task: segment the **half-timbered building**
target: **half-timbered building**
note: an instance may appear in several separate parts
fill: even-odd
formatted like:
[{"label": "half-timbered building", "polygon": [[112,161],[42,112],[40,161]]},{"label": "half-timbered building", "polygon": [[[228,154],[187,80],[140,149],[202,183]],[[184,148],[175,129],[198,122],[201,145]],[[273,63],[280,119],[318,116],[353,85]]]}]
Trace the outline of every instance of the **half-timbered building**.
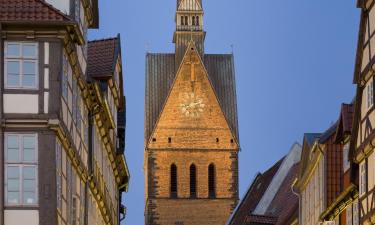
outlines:
[{"label": "half-timbered building", "polygon": [[146,179],[145,192],[145,225],[193,225],[197,224],[214,225],[225,224],[237,204],[238,198],[238,158],[239,144],[237,120],[236,92],[233,54],[206,54],[204,50],[204,43],[205,37],[202,0],[177,0],[176,29],[173,38],[175,45],[175,52],[167,54],[159,53],[148,53],[146,57],[145,153],[145,175]]},{"label": "half-timbered building", "polygon": [[374,150],[375,136],[375,132],[373,128],[375,124],[374,95],[374,66],[375,59],[374,55],[375,39],[375,2],[372,0],[359,0],[357,4],[361,11],[360,27],[359,32],[354,77],[354,82],[357,87],[354,114],[353,132],[350,144],[351,155],[353,160],[359,167],[358,178],[359,200],[359,204],[360,224],[372,224],[375,217],[375,166],[375,155]]},{"label": "half-timbered building", "polygon": [[[122,88],[121,54],[119,38],[114,38],[101,54],[95,54],[99,47],[89,47],[87,39],[87,29],[98,28],[98,0],[0,0],[0,115],[0,225],[85,225],[118,225],[125,212],[124,207],[120,204],[121,192],[126,191],[129,175],[124,156],[125,103]],[[110,69],[96,62],[109,60]]]}]

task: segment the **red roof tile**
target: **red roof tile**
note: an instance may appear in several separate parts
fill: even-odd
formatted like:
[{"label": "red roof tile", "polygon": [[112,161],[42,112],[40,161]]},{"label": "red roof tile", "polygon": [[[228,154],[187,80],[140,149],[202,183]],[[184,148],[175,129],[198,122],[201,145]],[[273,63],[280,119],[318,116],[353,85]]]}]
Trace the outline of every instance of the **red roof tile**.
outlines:
[{"label": "red roof tile", "polygon": [[49,4],[48,4],[42,0],[0,0],[0,22],[51,22],[71,22],[72,20]]},{"label": "red roof tile", "polygon": [[88,68],[87,68],[89,76],[95,78],[104,78],[109,76],[113,74],[115,68],[116,60],[117,55],[118,57],[119,49],[119,35],[118,37],[106,39],[91,41],[88,44]]},{"label": "red roof tile", "polygon": [[292,185],[298,174],[299,168],[299,163],[298,163],[291,167],[288,173],[271,203],[267,210],[266,214],[274,216],[278,218],[276,225],[283,225],[290,221],[294,216],[298,215],[298,209],[299,203],[298,196],[292,192]]},{"label": "red roof tile", "polygon": [[260,224],[275,225],[277,221],[277,218],[275,217],[270,216],[256,215],[248,215],[244,224],[245,225],[249,225],[256,224],[256,225]]},{"label": "red roof tile", "polygon": [[336,133],[336,137],[335,138],[336,142],[343,141],[341,140],[346,134],[350,134],[352,129],[353,120],[354,112],[354,104],[342,104],[340,116]]},{"label": "red roof tile", "polygon": [[283,160],[283,158],[268,170],[262,174],[258,174],[244,198],[241,202],[232,218],[231,222],[228,224],[235,225],[242,225],[248,216],[250,216],[253,210],[254,210],[261,199],[279,168]]}]

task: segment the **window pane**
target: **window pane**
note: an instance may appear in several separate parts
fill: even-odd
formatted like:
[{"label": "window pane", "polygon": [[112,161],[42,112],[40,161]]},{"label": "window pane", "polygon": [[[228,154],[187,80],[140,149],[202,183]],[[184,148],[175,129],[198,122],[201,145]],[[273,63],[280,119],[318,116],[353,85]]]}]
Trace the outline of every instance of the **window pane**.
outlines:
[{"label": "window pane", "polygon": [[20,158],[19,155],[19,149],[17,148],[8,148],[7,151],[7,162],[16,162],[20,161],[19,158]]},{"label": "window pane", "polygon": [[7,190],[10,191],[19,191],[20,186],[19,184],[19,180],[17,179],[8,179],[7,182]]},{"label": "window pane", "polygon": [[36,189],[36,181],[34,180],[24,180],[23,183],[23,190],[25,191],[29,191],[34,192]]},{"label": "window pane", "polygon": [[7,192],[7,202],[10,204],[18,204],[19,202],[19,192]]},{"label": "window pane", "polygon": [[35,44],[23,44],[23,56],[26,57],[34,57],[34,59],[37,55],[37,49]]},{"label": "window pane", "polygon": [[29,162],[34,162],[36,161],[35,157],[36,159],[35,154],[35,149],[24,149],[23,154],[23,160]]},{"label": "window pane", "polygon": [[23,170],[23,177],[24,181],[26,179],[35,179],[36,175],[36,171],[35,167],[24,167]]},{"label": "window pane", "polygon": [[7,56],[20,56],[20,46],[19,44],[11,43],[13,44],[8,44],[7,47]]},{"label": "window pane", "polygon": [[36,71],[36,64],[35,62],[25,61],[27,62],[23,62],[23,74],[31,74],[35,75]]},{"label": "window pane", "polygon": [[35,74],[24,74],[22,84],[22,86],[27,87],[36,87],[36,78]]},{"label": "window pane", "polygon": [[14,74],[19,74],[20,72],[20,62],[18,61],[7,61],[7,71],[9,75],[9,73]]},{"label": "window pane", "polygon": [[19,167],[9,166],[7,168],[7,177],[8,179],[12,178],[17,179],[19,178]]},{"label": "window pane", "polygon": [[35,140],[36,140],[35,136],[24,136],[23,139],[23,144],[24,148],[28,148],[33,149],[35,148]]},{"label": "window pane", "polygon": [[26,204],[34,204],[38,203],[36,201],[36,196],[35,192],[23,192],[23,203]]}]

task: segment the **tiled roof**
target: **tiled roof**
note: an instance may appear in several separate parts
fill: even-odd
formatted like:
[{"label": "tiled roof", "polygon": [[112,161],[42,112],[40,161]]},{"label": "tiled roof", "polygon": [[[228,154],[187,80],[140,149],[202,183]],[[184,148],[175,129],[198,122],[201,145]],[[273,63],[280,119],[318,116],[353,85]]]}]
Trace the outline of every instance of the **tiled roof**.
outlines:
[{"label": "tiled roof", "polygon": [[[145,130],[145,141],[149,140],[151,134],[161,111],[176,75],[175,66],[175,54],[149,53],[146,57],[146,96],[145,107],[146,111]],[[211,82],[230,127],[239,142],[238,128],[236,92],[234,62],[233,55],[229,54],[205,54],[203,60]]]},{"label": "tiled roof", "polygon": [[277,221],[277,219],[276,217],[260,215],[248,215],[246,219],[244,225],[275,225]]},{"label": "tiled roof", "polygon": [[271,215],[278,218],[276,225],[286,225],[288,221],[294,217],[298,212],[298,196],[292,192],[292,185],[298,174],[299,168],[299,163],[298,163],[292,166],[284,180],[281,185],[278,191],[267,210],[266,214]]},{"label": "tiled roof", "polygon": [[42,0],[0,0],[0,22],[72,22],[72,20],[49,4]]},{"label": "tiled roof", "polygon": [[229,224],[232,225],[242,225],[245,220],[246,220],[247,216],[251,215],[251,214],[258,204],[268,187],[279,168],[284,158],[283,158],[274,165],[264,173],[257,176],[238,207]]},{"label": "tiled roof", "polygon": [[353,120],[354,114],[354,104],[342,104],[341,110],[340,117],[338,121],[338,125],[335,138],[336,142],[340,141],[345,135],[346,134],[350,134],[352,129]]},{"label": "tiled roof", "polygon": [[89,77],[96,78],[106,78],[112,75],[115,69],[116,61],[118,54],[120,50],[119,35],[118,37],[105,39],[90,41],[88,44],[88,63],[87,72]]}]

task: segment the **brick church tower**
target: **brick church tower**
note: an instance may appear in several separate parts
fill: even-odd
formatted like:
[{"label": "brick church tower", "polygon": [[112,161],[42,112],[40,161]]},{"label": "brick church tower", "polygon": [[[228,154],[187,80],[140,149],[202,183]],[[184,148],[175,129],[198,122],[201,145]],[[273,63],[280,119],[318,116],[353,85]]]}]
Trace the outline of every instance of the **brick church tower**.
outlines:
[{"label": "brick church tower", "polygon": [[145,225],[224,225],[237,204],[238,198],[238,155],[239,147],[237,114],[236,91],[233,54],[205,54],[204,49],[205,32],[203,30],[203,12],[201,0],[177,0],[176,25],[173,41],[176,47],[175,53],[148,53],[146,57],[145,136],[145,191],[146,195],[145,220]]}]

